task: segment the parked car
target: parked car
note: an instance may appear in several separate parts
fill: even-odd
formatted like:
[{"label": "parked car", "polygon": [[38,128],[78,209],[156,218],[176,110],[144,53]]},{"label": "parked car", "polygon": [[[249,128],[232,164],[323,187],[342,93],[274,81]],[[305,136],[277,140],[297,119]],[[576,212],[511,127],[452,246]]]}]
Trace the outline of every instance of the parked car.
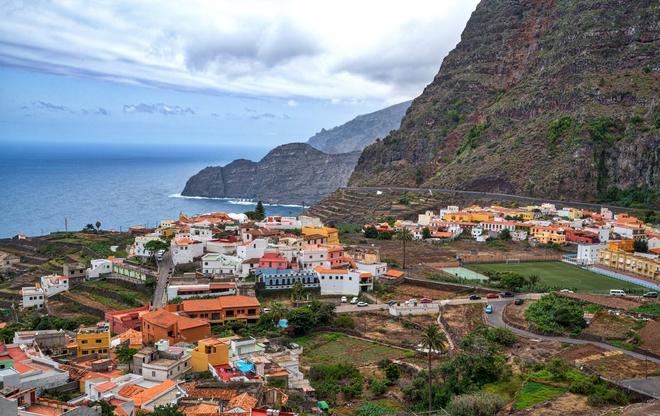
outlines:
[{"label": "parked car", "polygon": [[507,297],[514,297],[514,295],[513,293],[508,291],[505,291],[500,293],[500,296],[504,298]]},{"label": "parked car", "polygon": [[347,298],[346,296],[342,296],[340,301],[342,302],[340,303],[347,303]]},{"label": "parked car", "polygon": [[573,293],[575,292],[569,289],[561,289],[560,292],[563,293]]},{"label": "parked car", "polygon": [[271,309],[266,307],[262,309],[262,312],[265,313],[270,313],[271,311]]},{"label": "parked car", "polygon": [[358,297],[353,297],[350,302],[352,304],[357,304],[358,302]]},{"label": "parked car", "polygon": [[499,298],[499,295],[496,293],[488,293],[486,296],[487,299],[494,299]]},{"label": "parked car", "polygon": [[422,298],[420,301],[420,303],[426,304],[431,303],[434,301],[430,298]]},{"label": "parked car", "polygon": [[357,307],[364,307],[368,306],[368,303],[361,301],[357,303]]},{"label": "parked car", "polygon": [[493,309],[491,305],[486,305],[485,309],[485,313],[490,314],[492,313]]},{"label": "parked car", "polygon": [[480,300],[481,298],[482,297],[476,294],[473,294],[469,296],[469,300]]},{"label": "parked car", "polygon": [[643,294],[643,297],[648,298],[656,298],[658,297],[658,293],[653,291],[650,291]]},{"label": "parked car", "polygon": [[610,289],[609,294],[611,296],[617,296],[621,297],[626,296],[626,295],[625,291],[618,289]]},{"label": "parked car", "polygon": [[405,302],[409,304],[414,304],[418,302],[419,301],[415,298],[412,298],[410,299],[409,300]]},{"label": "parked car", "polygon": [[524,300],[520,298],[516,298],[518,299],[515,299],[514,304],[517,305],[522,305],[524,302]]}]

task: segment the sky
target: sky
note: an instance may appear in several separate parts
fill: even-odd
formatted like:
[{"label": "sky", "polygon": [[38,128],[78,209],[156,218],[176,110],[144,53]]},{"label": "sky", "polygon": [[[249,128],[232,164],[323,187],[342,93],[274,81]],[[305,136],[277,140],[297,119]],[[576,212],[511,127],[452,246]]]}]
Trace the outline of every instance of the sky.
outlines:
[{"label": "sky", "polygon": [[435,76],[445,55],[455,46],[477,0],[396,1],[240,1],[206,0],[168,1],[0,0],[0,143],[114,143],[225,144],[261,147],[306,139],[322,128],[331,128],[359,115],[416,97]]}]

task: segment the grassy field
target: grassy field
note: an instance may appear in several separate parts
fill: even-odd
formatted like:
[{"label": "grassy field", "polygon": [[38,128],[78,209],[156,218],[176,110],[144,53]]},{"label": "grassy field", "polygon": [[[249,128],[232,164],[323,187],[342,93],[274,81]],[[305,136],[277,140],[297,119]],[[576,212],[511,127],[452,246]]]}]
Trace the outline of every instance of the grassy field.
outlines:
[{"label": "grassy field", "polygon": [[323,365],[329,365],[343,363],[351,363],[358,367],[378,362],[383,359],[396,359],[414,355],[413,351],[406,351],[376,344],[358,339],[352,338],[340,333],[318,333],[311,335],[295,338],[294,341],[302,346],[304,350],[302,357],[302,364],[306,366]]},{"label": "grassy field", "polygon": [[646,291],[643,287],[630,283],[595,273],[561,262],[532,262],[528,263],[519,263],[471,264],[466,267],[480,273],[484,273],[488,271],[509,271],[521,274],[525,276],[535,274],[540,277],[539,283],[546,286],[551,289],[562,289],[566,288],[581,292],[606,293],[611,289],[621,289],[629,291]]},{"label": "grassy field", "polygon": [[526,382],[523,386],[516,399],[514,406],[515,410],[522,410],[542,402],[552,399],[561,395],[567,391],[567,388],[561,387],[556,387],[544,384],[533,382]]}]

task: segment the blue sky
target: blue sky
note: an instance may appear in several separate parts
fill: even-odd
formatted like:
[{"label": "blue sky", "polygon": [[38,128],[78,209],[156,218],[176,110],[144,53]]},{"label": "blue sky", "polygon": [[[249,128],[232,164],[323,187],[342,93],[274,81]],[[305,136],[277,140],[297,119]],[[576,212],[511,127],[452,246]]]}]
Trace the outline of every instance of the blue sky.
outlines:
[{"label": "blue sky", "polygon": [[264,147],[294,141],[303,141],[321,129],[333,127],[359,115],[417,96],[432,79],[446,53],[459,41],[461,31],[478,0],[451,1],[363,2],[247,1],[243,2],[194,0],[185,2],[145,0],[105,2],[44,0],[36,1],[3,1],[0,7],[0,142],[30,142],[224,144]]}]

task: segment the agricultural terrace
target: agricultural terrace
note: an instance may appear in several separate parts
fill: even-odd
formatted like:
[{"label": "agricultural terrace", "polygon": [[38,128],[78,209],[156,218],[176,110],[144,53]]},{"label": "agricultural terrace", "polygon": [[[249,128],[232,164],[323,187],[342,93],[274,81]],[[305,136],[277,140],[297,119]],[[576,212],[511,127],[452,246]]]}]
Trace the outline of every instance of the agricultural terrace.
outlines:
[{"label": "agricultural terrace", "polygon": [[524,276],[535,275],[539,276],[539,285],[546,286],[549,290],[569,289],[580,292],[606,293],[611,289],[622,289],[631,292],[642,292],[647,290],[638,285],[602,275],[574,266],[561,262],[529,262],[525,263],[505,263],[483,264],[470,264],[466,267],[479,273],[484,274],[489,271],[502,272],[514,272]]}]

